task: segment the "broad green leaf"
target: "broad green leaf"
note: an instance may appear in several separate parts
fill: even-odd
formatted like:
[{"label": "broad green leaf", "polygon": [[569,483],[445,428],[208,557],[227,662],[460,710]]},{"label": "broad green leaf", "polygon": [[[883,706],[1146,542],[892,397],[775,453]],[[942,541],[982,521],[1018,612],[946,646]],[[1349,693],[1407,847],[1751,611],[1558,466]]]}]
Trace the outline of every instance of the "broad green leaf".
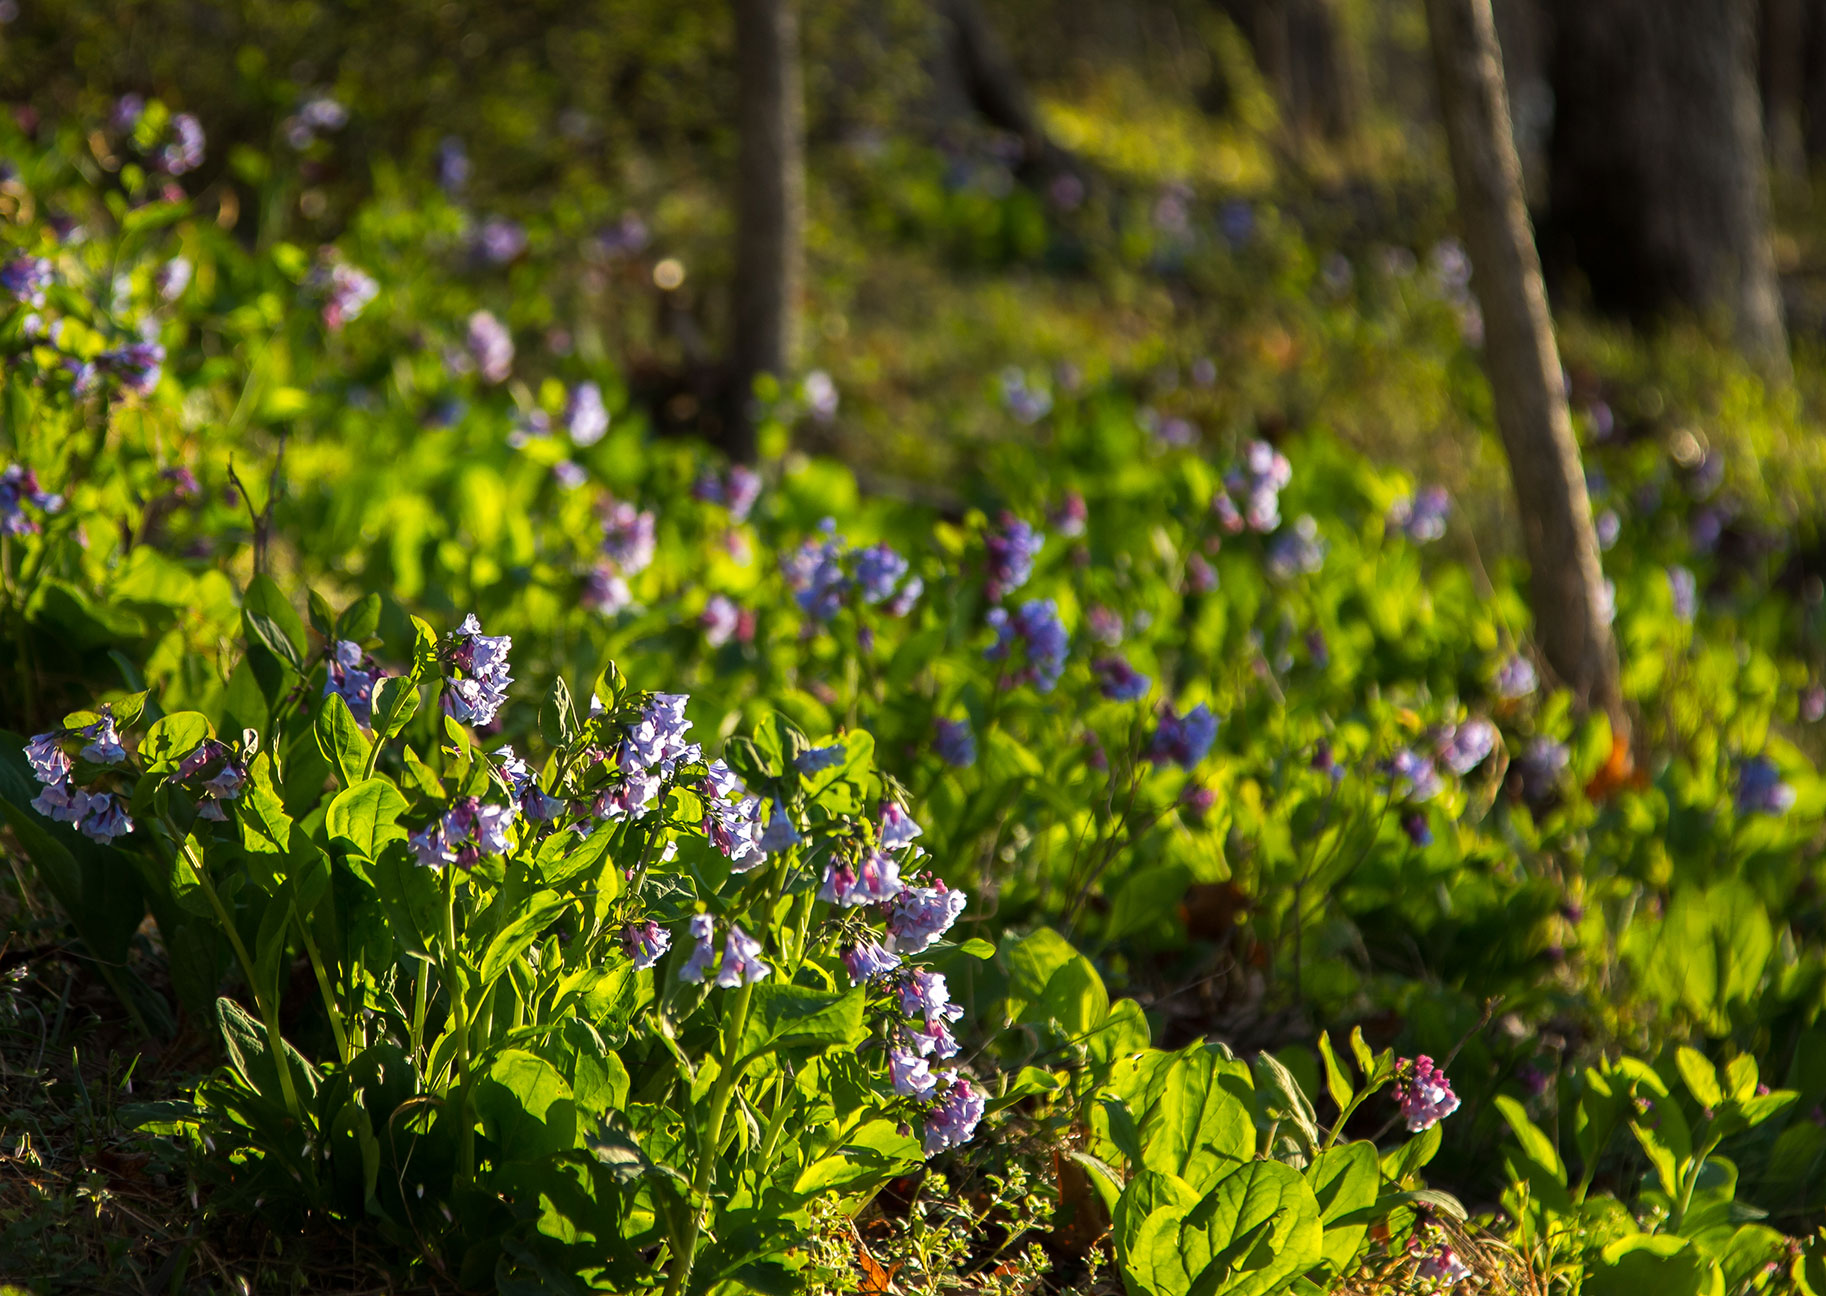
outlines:
[{"label": "broad green leaf", "polygon": [[206,717],[195,711],[183,711],[166,715],[150,726],[140,744],[140,755],[151,773],[173,773],[184,758],[190,755],[213,731]]},{"label": "broad green leaf", "polygon": [[841,994],[821,992],[804,987],[770,982],[756,985],[742,1041],[742,1056],[751,1056],[770,1048],[792,1047],[821,1049],[835,1047],[853,1049],[862,1043],[869,1033],[863,1017],[866,994],[861,985]]},{"label": "broad green leaf", "polygon": [[1683,1046],[1676,1053],[1676,1064],[1689,1091],[1697,1102],[1704,1108],[1715,1109],[1724,1102],[1724,1094],[1718,1083],[1717,1074],[1713,1066],[1705,1056],[1694,1048]]},{"label": "broad green leaf", "polygon": [[1496,1107],[1510,1127],[1526,1156],[1533,1162],[1551,1175],[1562,1188],[1566,1182],[1566,1170],[1563,1162],[1548,1136],[1533,1123],[1520,1102],[1508,1095],[1498,1095],[1495,1099]]},{"label": "broad green leaf", "polygon": [[574,901],[569,897],[541,891],[523,902],[519,914],[490,940],[480,966],[480,985],[484,987],[494,982],[511,962],[519,958],[538,936]]},{"label": "broad green leaf", "polygon": [[1137,1176],[1118,1204],[1113,1224],[1123,1276],[1133,1290],[1165,1296],[1267,1296],[1282,1289],[1322,1259],[1322,1231],[1318,1201],[1297,1172],[1278,1162],[1255,1161],[1236,1166],[1198,1200],[1183,1180],[1149,1171]]},{"label": "broad green leaf", "polygon": [[1376,1203],[1379,1180],[1379,1165],[1374,1145],[1366,1141],[1357,1141],[1321,1152],[1303,1173],[1319,1207],[1323,1231],[1323,1259],[1334,1274],[1343,1274],[1361,1249],[1369,1223],[1342,1224],[1342,1218]]},{"label": "broad green leaf", "polygon": [[405,835],[395,822],[407,809],[407,802],[388,779],[373,776],[346,788],[333,799],[327,811],[325,825],[332,840],[342,840],[369,860],[377,858],[386,841]]},{"label": "broad green leaf", "polygon": [[1010,973],[1007,1009],[1017,1023],[1041,1026],[1056,1022],[1066,1041],[1077,1041],[1103,1022],[1109,1011],[1109,996],[1092,964],[1057,933],[1046,927],[1003,946],[1003,957]]},{"label": "broad green leaf", "polygon": [[323,698],[315,722],[315,733],[318,748],[336,771],[345,790],[364,779],[370,746],[343,698],[332,691]]},{"label": "broad green leaf", "polygon": [[420,703],[419,685],[409,676],[388,676],[375,685],[371,706],[371,715],[376,741],[384,743],[402,731],[416,713]]},{"label": "broad green leaf", "polygon": [[1673,1235],[1644,1233],[1616,1240],[1603,1248],[1597,1264],[1588,1267],[1581,1296],[1721,1296],[1725,1294],[1722,1270],[1689,1240]]},{"label": "broad green leaf", "polygon": [[510,1049],[500,1054],[476,1088],[475,1103],[485,1134],[501,1148],[503,1159],[528,1159],[571,1148],[576,1139],[576,1117],[571,1090],[559,1073],[544,1059],[522,1050]]},{"label": "broad green leaf", "polygon": [[1324,1069],[1328,1095],[1341,1114],[1350,1104],[1354,1091],[1345,1070],[1336,1058],[1327,1033],[1321,1032],[1318,1039],[1318,1049]]}]

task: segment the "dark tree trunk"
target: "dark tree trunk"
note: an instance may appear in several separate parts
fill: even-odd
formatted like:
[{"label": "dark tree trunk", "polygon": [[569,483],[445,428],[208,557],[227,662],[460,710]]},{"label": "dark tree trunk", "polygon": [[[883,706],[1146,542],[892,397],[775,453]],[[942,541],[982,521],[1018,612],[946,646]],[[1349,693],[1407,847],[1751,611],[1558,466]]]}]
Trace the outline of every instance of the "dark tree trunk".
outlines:
[{"label": "dark tree trunk", "polygon": [[1066,164],[1065,154],[1049,137],[1021,80],[977,0],[938,0],[938,9],[944,25],[946,59],[970,107],[989,124],[1016,136],[1022,142],[1022,169],[1030,174],[1051,172]]},{"label": "dark tree trunk", "polygon": [[1806,27],[1810,0],[1761,0],[1759,43],[1762,107],[1770,163],[1776,175],[1792,180],[1805,179],[1806,151],[1804,136],[1804,101],[1807,66]]},{"label": "dark tree trunk", "polygon": [[755,378],[764,373],[786,381],[796,364],[802,303],[805,200],[803,102],[795,0],[734,0],[738,67],[738,155],[731,395],[726,441],[729,452],[741,461],[753,460],[756,450],[752,392]]},{"label": "dark tree trunk", "polygon": [[1750,0],[1555,0],[1552,78],[1554,101],[1547,245],[1556,270],[1577,270],[1598,308],[1648,322],[1685,308],[1724,325],[1742,351],[1777,378],[1788,373],[1786,339],[1769,235],[1767,179],[1754,67],[1754,16]]},{"label": "dark tree trunk", "polygon": [[1624,725],[1618,665],[1587,491],[1569,415],[1540,267],[1527,215],[1490,0],[1427,0],[1426,8],[1460,216],[1473,267],[1473,284],[1485,322],[1484,362],[1493,391],[1497,423],[1509,461],[1530,569],[1530,594],[1537,638],[1551,667],[1584,704],[1607,711],[1619,728]]},{"label": "dark tree trunk", "polygon": [[1249,41],[1261,74],[1275,95],[1287,124],[1296,134],[1333,139],[1349,136],[1361,114],[1366,78],[1341,17],[1337,0],[1218,0],[1222,9]]}]

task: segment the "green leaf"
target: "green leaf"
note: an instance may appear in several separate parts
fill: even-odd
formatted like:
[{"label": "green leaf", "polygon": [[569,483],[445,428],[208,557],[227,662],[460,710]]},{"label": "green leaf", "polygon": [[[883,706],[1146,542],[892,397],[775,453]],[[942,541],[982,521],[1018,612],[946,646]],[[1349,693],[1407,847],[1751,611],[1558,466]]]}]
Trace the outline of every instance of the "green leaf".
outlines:
[{"label": "green leaf", "polygon": [[1261,1096],[1263,1108],[1271,1117],[1292,1122],[1302,1139],[1308,1155],[1316,1151],[1321,1140],[1312,1104],[1297,1080],[1283,1063],[1271,1053],[1263,1051],[1255,1059],[1253,1069],[1257,1078],[1257,1091]]},{"label": "green leaf", "polygon": [[1709,1060],[1697,1050],[1683,1045],[1676,1053],[1676,1064],[1689,1091],[1697,1102],[1704,1108],[1715,1109],[1724,1102],[1724,1094],[1718,1083],[1717,1074]]},{"label": "green leaf", "polygon": [[257,854],[290,855],[293,820],[285,809],[272,780],[272,760],[264,750],[256,756],[249,767],[249,784],[237,801],[236,819],[240,827],[244,849]]},{"label": "green leaf", "polygon": [[1387,1152],[1382,1159],[1383,1175],[1399,1185],[1405,1183],[1436,1156],[1442,1140],[1442,1126],[1436,1123],[1398,1147]]},{"label": "green leaf", "polygon": [[1327,1033],[1321,1031],[1317,1045],[1324,1069],[1328,1094],[1341,1114],[1348,1107],[1355,1094],[1345,1070],[1336,1058]]},{"label": "green leaf", "polygon": [[866,995],[861,985],[839,995],[771,981],[756,985],[742,1041],[741,1055],[752,1056],[769,1049],[786,1047],[820,1049],[836,1047],[854,1049],[866,1039],[869,1031],[862,1018]]},{"label": "green leaf", "polygon": [[1587,1268],[1581,1296],[1643,1296],[1644,1292],[1658,1296],[1723,1296],[1725,1289],[1722,1271],[1689,1240],[1675,1235],[1642,1233],[1618,1239],[1601,1249],[1598,1263]]},{"label": "green leaf", "polygon": [[420,705],[420,688],[410,676],[390,676],[381,680],[375,687],[372,700],[371,713],[376,740],[384,743],[397,735],[411,720]]},{"label": "green leaf", "polygon": [[195,711],[183,711],[166,715],[150,726],[139,747],[141,758],[151,773],[170,773],[206,739],[212,735],[212,729],[206,717]]},{"label": "green leaf", "polygon": [[576,1140],[576,1119],[571,1090],[559,1073],[545,1060],[522,1050],[506,1049],[490,1067],[486,1078],[476,1086],[475,1105],[486,1135],[502,1149],[503,1160],[528,1159],[571,1148]]},{"label": "green leaf", "polygon": [[337,621],[336,638],[361,643],[372,638],[378,627],[381,611],[381,600],[378,594],[370,592],[348,606]]},{"label": "green leaf", "polygon": [[1322,1258],[1322,1231],[1317,1200],[1296,1171],[1278,1162],[1250,1162],[1231,1169],[1202,1199],[1183,1181],[1151,1171],[1138,1176],[1119,1201],[1112,1224],[1123,1274],[1132,1288],[1158,1296],[1264,1296],[1280,1291]]},{"label": "green leaf", "polygon": [[982,938],[971,938],[957,946],[960,952],[970,957],[980,960],[986,960],[995,956],[995,946]]},{"label": "green leaf", "polygon": [[1333,1274],[1344,1274],[1360,1250],[1368,1231],[1368,1223],[1342,1224],[1344,1217],[1374,1205],[1379,1185],[1379,1165],[1374,1145],[1366,1141],[1357,1141],[1319,1153],[1303,1175],[1319,1206],[1323,1233],[1323,1258]]},{"label": "green leaf", "polygon": [[539,935],[573,902],[570,897],[541,891],[524,902],[520,913],[490,940],[480,967],[480,985],[485,987],[497,979],[510,963],[518,959]]},{"label": "green leaf", "polygon": [[578,723],[569,688],[562,677],[555,677],[539,711],[539,725],[541,736],[550,748],[557,749],[567,747],[578,735]]},{"label": "green leaf", "polygon": [[370,860],[377,859],[386,841],[407,835],[397,825],[397,818],[407,810],[406,800],[388,779],[373,776],[346,788],[333,799],[326,814],[325,825],[332,841],[340,841]]},{"label": "green leaf", "polygon": [[370,746],[343,698],[332,691],[323,698],[315,722],[315,733],[318,748],[336,771],[343,786],[349,788],[362,781],[365,775]]},{"label": "green leaf", "polygon": [[1256,1131],[1250,1105],[1239,1095],[1248,1091],[1248,1069],[1242,1064],[1211,1049],[1195,1048],[1180,1055],[1164,1076],[1157,1104],[1141,1121],[1140,1131],[1146,1167],[1169,1172],[1186,1181],[1195,1191],[1203,1191],[1256,1153]]},{"label": "green leaf", "polygon": [[302,674],[307,641],[303,622],[272,577],[259,573],[249,584],[242,601],[242,617],[250,651],[257,646],[295,675]]},{"label": "green leaf", "polygon": [[829,1194],[863,1192],[875,1187],[919,1164],[923,1158],[918,1141],[900,1130],[900,1122],[883,1119],[865,1123],[841,1145],[807,1164],[792,1183],[792,1197],[801,1200]]},{"label": "green leaf", "polygon": [[1533,1123],[1520,1102],[1508,1095],[1497,1095],[1495,1105],[1515,1135],[1527,1157],[1550,1175],[1561,1187],[1565,1186],[1567,1177],[1564,1163],[1549,1137]]},{"label": "green leaf", "polygon": [[1009,972],[1007,1011],[1016,1023],[1039,1026],[1055,1023],[1064,1041],[1075,1041],[1103,1022],[1109,1011],[1109,996],[1093,965],[1058,933],[1044,927],[1023,938],[1005,943],[1002,953]]}]

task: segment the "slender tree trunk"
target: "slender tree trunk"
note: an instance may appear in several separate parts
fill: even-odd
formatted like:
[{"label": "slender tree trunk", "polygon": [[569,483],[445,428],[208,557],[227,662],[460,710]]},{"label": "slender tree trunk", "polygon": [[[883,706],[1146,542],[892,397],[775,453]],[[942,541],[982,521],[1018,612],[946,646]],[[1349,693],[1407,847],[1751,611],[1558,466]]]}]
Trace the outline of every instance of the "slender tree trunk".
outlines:
[{"label": "slender tree trunk", "polygon": [[939,0],[938,8],[947,30],[946,49],[967,101],[985,121],[1021,139],[1024,171],[1050,172],[1065,163],[1063,153],[1048,136],[1020,78],[976,0]]},{"label": "slender tree trunk", "polygon": [[1508,456],[1531,573],[1530,590],[1538,640],[1551,667],[1586,705],[1608,711],[1615,725],[1623,725],[1618,663],[1587,491],[1571,424],[1539,261],[1526,210],[1490,0],[1427,0],[1426,9],[1461,220],[1473,267],[1473,283],[1484,318],[1484,361],[1495,399],[1496,420]]},{"label": "slender tree trunk", "polygon": [[1554,100],[1548,241],[1555,257],[1579,270],[1599,308],[1647,320],[1684,308],[1719,321],[1741,350],[1776,379],[1788,374],[1787,344],[1769,234],[1769,204],[1760,107],[1756,89],[1752,0],[1555,0]]},{"label": "slender tree trunk", "polygon": [[1784,180],[1805,180],[1806,170],[1804,127],[1807,56],[1806,36],[1808,0],[1761,0],[1759,44],[1763,117],[1771,167]]},{"label": "slender tree trunk", "polygon": [[754,379],[764,372],[786,381],[797,364],[802,303],[805,202],[803,100],[795,0],[734,0],[738,70],[738,159],[731,403],[726,446],[735,458],[752,461],[756,453],[752,397]]}]

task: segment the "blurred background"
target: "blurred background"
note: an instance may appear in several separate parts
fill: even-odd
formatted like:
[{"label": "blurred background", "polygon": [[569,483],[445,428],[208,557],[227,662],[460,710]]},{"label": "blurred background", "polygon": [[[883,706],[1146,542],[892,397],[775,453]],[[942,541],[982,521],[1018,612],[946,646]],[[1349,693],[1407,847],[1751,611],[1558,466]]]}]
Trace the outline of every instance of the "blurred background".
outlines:
[{"label": "blurred background", "polygon": [[[1399,465],[1424,466],[1486,515],[1508,507],[1493,444],[1463,433],[1452,350],[1383,348],[1388,328],[1478,328],[1453,218],[1449,175],[1420,0],[896,0],[728,5],[710,0],[512,5],[21,1],[0,30],[0,92],[25,132],[105,119],[123,93],[158,98],[204,123],[211,146],[185,187],[246,244],[343,240],[364,199],[442,190],[448,255],[479,277],[505,277],[553,351],[614,359],[636,404],[664,429],[741,439],[730,399],[767,360],[740,331],[739,189],[770,182],[741,168],[742,130],[766,78],[738,58],[737,11],[797,22],[785,51],[802,86],[803,266],[784,305],[791,370],[823,374],[841,407],[804,430],[806,448],[838,451],[875,483],[939,496],[1010,423],[985,374],[1036,393],[1114,379],[1204,425],[1256,433],[1319,424]],[[1799,396],[1817,394],[1817,337],[1825,314],[1813,169],[1826,145],[1826,7],[1811,0],[1496,0],[1517,144],[1566,350],[1576,416],[1657,428],[1697,385],[1714,393],[1746,355],[1757,378],[1792,347]],[[1382,283],[1444,303],[1439,317],[1370,320],[1325,313]],[[1759,409],[1763,438],[1792,458],[1790,403]],[[272,149],[302,157],[295,181],[275,174]],[[1626,386],[1597,394],[1594,368]],[[748,41],[751,63],[783,53]],[[533,260],[575,272],[534,277]]]}]

